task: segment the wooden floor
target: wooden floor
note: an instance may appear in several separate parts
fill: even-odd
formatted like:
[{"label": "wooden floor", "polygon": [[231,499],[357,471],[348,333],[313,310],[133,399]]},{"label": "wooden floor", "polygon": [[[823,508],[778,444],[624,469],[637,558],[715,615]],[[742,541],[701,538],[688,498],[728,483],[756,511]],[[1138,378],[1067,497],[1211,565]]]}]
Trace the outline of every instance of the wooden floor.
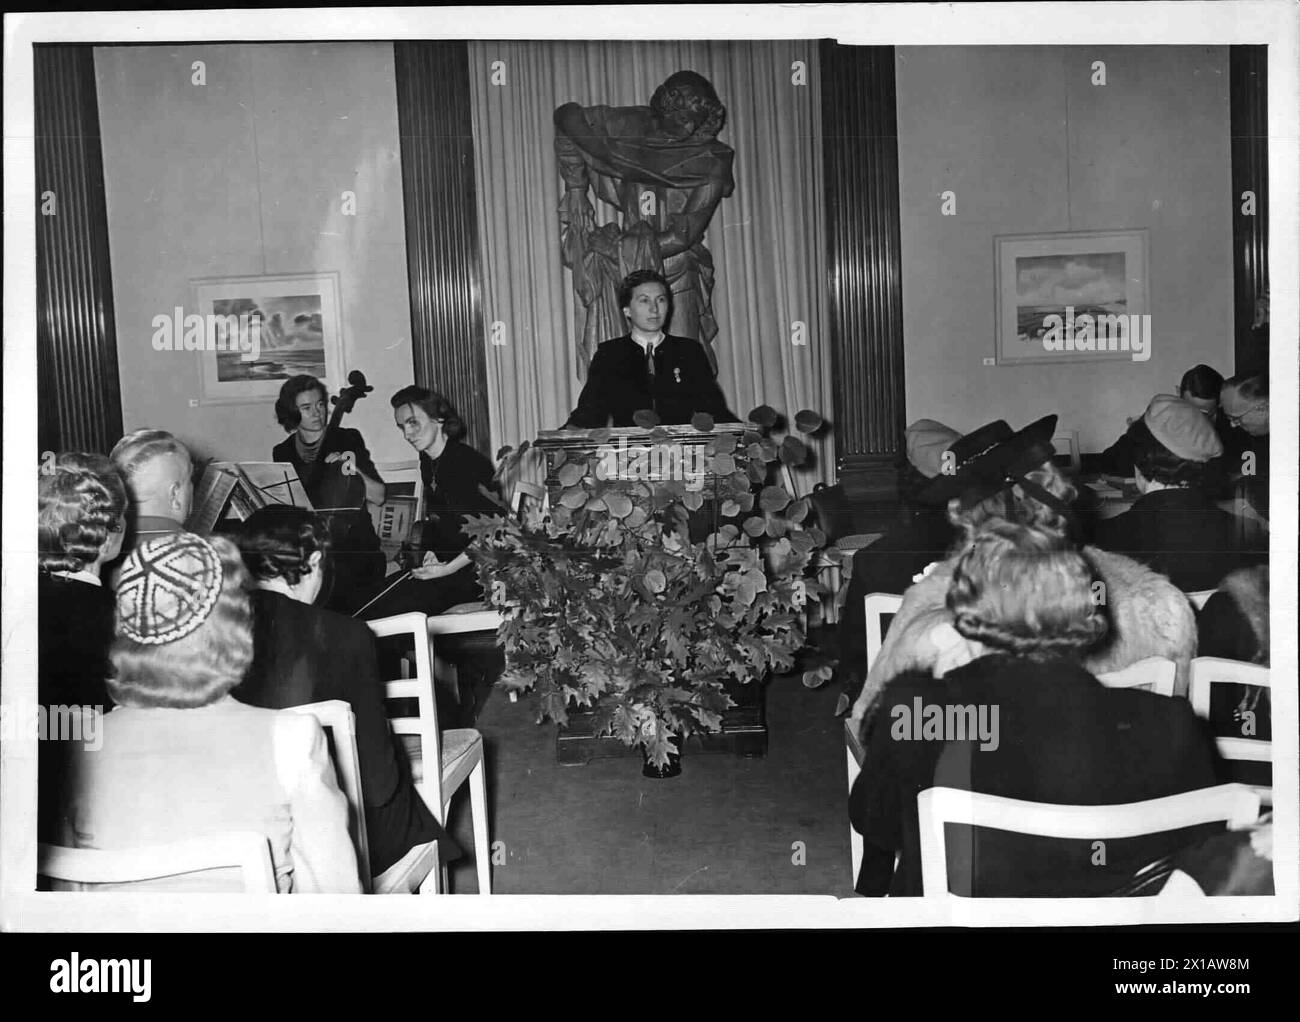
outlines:
[{"label": "wooden floor", "polygon": [[[486,740],[492,841],[497,850],[492,890],[504,894],[794,894],[851,895],[842,722],[833,716],[838,686],[809,691],[794,677],[774,679],[767,691],[768,754],[753,760],[686,747],[680,777],[658,781],[642,778],[640,757],[599,759],[582,766],[557,765],[554,724],[536,725],[530,696],[512,704],[501,690],[492,690],[475,723]],[[451,831],[468,853],[451,868],[453,893],[475,893],[468,799],[462,791],[451,811]]]}]

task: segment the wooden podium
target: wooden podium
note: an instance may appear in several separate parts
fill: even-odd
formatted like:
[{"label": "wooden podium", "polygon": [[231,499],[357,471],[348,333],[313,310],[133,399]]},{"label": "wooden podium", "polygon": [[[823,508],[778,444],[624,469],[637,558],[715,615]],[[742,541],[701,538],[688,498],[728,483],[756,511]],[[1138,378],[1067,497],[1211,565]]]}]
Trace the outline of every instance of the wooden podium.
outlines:
[{"label": "wooden podium", "polygon": [[[673,462],[683,464],[678,455],[685,449],[705,447],[716,435],[740,435],[758,428],[750,423],[719,423],[706,433],[688,425],[656,426],[653,430],[640,427],[619,427],[603,431],[570,429],[540,432],[533,445],[546,456],[546,486],[553,506],[563,488],[557,478],[559,451],[575,462],[607,447],[629,459],[648,454],[654,449],[675,448],[671,458],[647,457],[645,461],[657,470],[635,479],[652,482],[676,478],[671,471]],[[767,730],[764,711],[764,680],[744,685],[729,684],[727,690],[737,705],[723,714],[721,732],[696,736],[687,742],[684,752],[728,752],[741,756],[762,756],[767,750]],[[557,730],[556,761],[563,765],[582,765],[594,758],[641,755],[639,748],[627,746],[612,736],[597,737],[591,732],[589,711],[570,711],[568,728]],[[697,542],[716,527],[714,492],[715,477],[702,453],[688,455],[685,464],[703,467],[702,479],[691,482],[705,497],[705,508],[691,515],[691,540]],[[598,441],[592,435],[609,434]]]}]

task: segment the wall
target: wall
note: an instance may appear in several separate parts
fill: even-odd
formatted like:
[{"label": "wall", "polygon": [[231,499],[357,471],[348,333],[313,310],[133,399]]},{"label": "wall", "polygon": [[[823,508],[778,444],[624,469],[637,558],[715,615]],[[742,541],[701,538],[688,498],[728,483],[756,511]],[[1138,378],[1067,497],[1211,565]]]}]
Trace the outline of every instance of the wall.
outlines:
[{"label": "wall", "polygon": [[[96,61],[125,429],[149,426],[171,429],[200,456],[263,461],[286,433],[275,423],[271,401],[231,405],[199,404],[201,381],[197,354],[154,351],[152,318],[180,306],[195,312],[189,282],[195,278],[337,271],[339,275],[344,370],[361,369],[376,389],[345,422],[362,431],[377,461],[409,460],[413,455],[393,425],[388,396],[413,379],[400,161],[391,43],[311,44],[96,48]],[[342,192],[356,192],[356,216],[342,215]],[[192,85],[192,63],[205,62],[206,85]]]},{"label": "wall", "polygon": [[[1185,369],[1201,361],[1232,374],[1232,252],[1227,51],[1226,47],[900,47],[896,54],[907,419],[934,418],[964,430],[1001,416],[1017,428],[1053,411],[1060,415],[1060,428],[1079,430],[1082,450],[1101,450],[1123,431],[1126,417],[1140,413],[1153,393],[1173,391]],[[986,367],[981,361],[995,352],[995,235],[1147,227],[1153,345],[1150,361]],[[940,193],[950,190],[956,195],[956,216],[940,215]],[[1106,63],[1107,85],[1092,85],[1092,62]]]}]

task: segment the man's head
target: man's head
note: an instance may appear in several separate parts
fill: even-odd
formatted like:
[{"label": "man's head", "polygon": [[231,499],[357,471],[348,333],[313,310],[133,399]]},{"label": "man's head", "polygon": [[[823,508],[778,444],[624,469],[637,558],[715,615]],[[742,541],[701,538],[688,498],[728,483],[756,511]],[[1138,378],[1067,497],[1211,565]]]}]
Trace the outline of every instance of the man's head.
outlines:
[{"label": "man's head", "polygon": [[668,132],[675,138],[686,139],[694,137],[715,138],[725,123],[725,109],[708,79],[692,71],[679,71],[670,76],[653,94],[650,105]]},{"label": "man's head", "polygon": [[126,435],[112,449],[109,458],[124,478],[131,500],[133,517],[152,516],[184,523],[190,513],[193,495],[192,464],[188,450],[169,432],[152,429],[140,429]]},{"label": "man's head", "polygon": [[328,408],[326,391],[320,380],[310,375],[299,375],[291,378],[282,385],[275,407],[277,421],[287,432],[301,427],[310,432],[323,431],[328,422]]},{"label": "man's head", "polygon": [[1203,364],[1198,364],[1184,374],[1180,382],[1178,394],[1181,398],[1198,409],[1203,414],[1213,420],[1218,410],[1221,390],[1223,385],[1223,378],[1215,369]]},{"label": "man's head", "polygon": [[672,308],[671,293],[665,277],[653,270],[646,269],[635,271],[627,276],[620,285],[618,297],[620,307],[631,328],[650,335],[666,329],[671,317]]},{"label": "man's head", "polygon": [[453,440],[463,437],[466,431],[464,423],[448,400],[443,395],[413,384],[400,390],[391,399],[395,423],[406,441],[418,452],[425,452],[435,447],[439,437],[445,435],[446,439]]},{"label": "man's head", "polygon": [[1235,376],[1224,383],[1221,395],[1221,400],[1225,415],[1231,425],[1236,426],[1253,436],[1263,436],[1269,433],[1269,390],[1267,373]]}]

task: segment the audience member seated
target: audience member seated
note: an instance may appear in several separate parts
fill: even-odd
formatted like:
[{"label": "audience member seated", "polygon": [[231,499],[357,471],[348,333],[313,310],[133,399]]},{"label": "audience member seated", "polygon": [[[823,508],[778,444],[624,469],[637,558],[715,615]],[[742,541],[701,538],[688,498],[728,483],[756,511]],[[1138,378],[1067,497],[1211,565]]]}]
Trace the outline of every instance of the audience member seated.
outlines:
[{"label": "audience member seated", "polygon": [[253,659],[243,681],[233,690],[233,697],[249,705],[277,709],[334,699],[344,700],[353,708],[372,875],[377,877],[415,845],[437,840],[443,862],[460,853],[413,787],[409,765],[390,732],[377,667],[374,635],[366,625],[340,614],[311,605],[321,592],[329,530],[319,517],[299,508],[272,506],[256,511],[242,526],[238,540],[245,563],[257,586],[250,594],[253,618]]},{"label": "audience member seated", "polygon": [[1250,506],[1266,519],[1268,515],[1269,441],[1269,389],[1267,373],[1247,376],[1235,376],[1224,383],[1222,394],[1223,411],[1229,427],[1225,439],[1224,464],[1229,483],[1234,484]]},{"label": "audience member seated", "polygon": [[928,565],[943,558],[958,536],[946,513],[948,494],[935,491],[934,481],[956,472],[965,462],[1011,436],[1012,431],[1006,422],[998,419],[965,436],[935,421],[922,419],[909,426],[905,433],[906,463],[900,472],[899,493],[908,508],[903,519],[869,546],[855,553],[840,627],[842,660],[846,670],[856,675],[847,689],[855,695],[865,673],[865,642],[864,597],[873,592],[901,594]]},{"label": "audience member seated", "polygon": [[[948,504],[951,521],[964,529],[998,519],[1034,526],[1070,538],[1069,508],[1076,491],[1052,464],[1055,416],[1048,416],[963,464],[947,483],[961,493]],[[1082,551],[1101,581],[1094,596],[1106,603],[1113,624],[1106,640],[1089,651],[1084,664],[1095,673],[1115,671],[1150,656],[1164,656],[1177,663],[1177,690],[1186,693],[1189,664],[1196,645],[1195,618],[1186,596],[1165,578],[1128,557],[1087,546]],[[850,719],[863,722],[887,681],[907,670],[930,671],[940,654],[931,637],[935,625],[952,621],[944,602],[956,562],[955,556],[936,564],[925,577],[908,589],[855,705]]]},{"label": "audience member seated", "polygon": [[[1224,378],[1213,368],[1199,363],[1183,375],[1178,388],[1178,396],[1196,408],[1210,421],[1221,438],[1228,428],[1220,410],[1220,396]],[[1133,455],[1134,431],[1142,419],[1132,420],[1126,433],[1097,458],[1097,469],[1107,475],[1128,479],[1133,477],[1134,460]]]},{"label": "audience member seated", "polygon": [[[99,577],[102,566],[117,557],[122,544],[126,496],[121,478],[105,457],[91,454],[65,453],[39,478],[38,557],[38,609],[39,703],[45,707],[91,708],[104,713],[113,706],[105,683],[110,670],[108,654],[114,635],[114,599]],[[39,756],[39,830],[42,840],[58,840],[53,830],[62,798],[65,742],[42,741]]]},{"label": "audience member seated", "polygon": [[[361,889],[355,855],[348,831],[346,802],[337,785],[323,730],[313,718],[243,705],[229,695],[253,657],[252,626],[245,571],[236,547],[227,540],[182,533],[151,538],[131,553],[123,564],[117,594],[117,636],[110,653],[115,674],[107,684],[117,707],[102,720],[102,745],[94,751],[74,744],[72,782],[63,843],[79,848],[120,849],[175,842],[233,830],[251,830],[267,834],[279,892],[357,893]],[[167,887],[175,881],[159,880],[148,886]]]},{"label": "audience member seated", "polygon": [[[867,735],[864,766],[850,794],[850,819],[864,838],[864,859],[856,890],[865,895],[921,895],[917,795],[932,785],[1043,803],[1090,805],[1127,804],[1215,785],[1215,750],[1187,701],[1136,690],[1106,689],[1079,660],[1107,632],[1106,608],[1093,599],[1097,578],[1088,562],[1056,529],[993,520],[967,530],[969,544],[957,560],[945,595],[949,619],[932,627],[939,660],[933,672],[909,672],[891,681]],[[1108,843],[1106,864],[1098,865],[1092,841],[1071,842],[982,833],[978,876],[967,893],[984,896],[1102,896],[1121,888],[1140,868],[1201,836],[1180,831]],[[932,705],[951,721],[945,707],[969,707],[985,715],[976,735],[946,734],[923,741],[913,715]]]},{"label": "audience member seated", "polygon": [[153,429],[138,429],[120,439],[110,453],[110,460],[120,473],[126,485],[130,502],[127,535],[123,546],[126,553],[152,537],[183,531],[191,510],[193,496],[192,463],[189,451],[169,432]]},{"label": "audience member seated", "polygon": [[1198,655],[1224,658],[1268,666],[1270,662],[1269,619],[1269,566],[1265,564],[1232,571],[1221,580],[1216,591],[1206,602],[1197,615],[1198,631]]},{"label": "audience member seated", "polygon": [[1234,568],[1242,565],[1251,555],[1239,549],[1239,530],[1235,517],[1216,506],[1205,491],[1206,467],[1222,454],[1222,444],[1210,421],[1192,404],[1168,395],[1157,395],[1131,431],[1135,475],[1141,495],[1127,512],[1095,525],[1094,545],[1110,551],[1124,553],[1166,575],[1183,591],[1211,589]]}]

